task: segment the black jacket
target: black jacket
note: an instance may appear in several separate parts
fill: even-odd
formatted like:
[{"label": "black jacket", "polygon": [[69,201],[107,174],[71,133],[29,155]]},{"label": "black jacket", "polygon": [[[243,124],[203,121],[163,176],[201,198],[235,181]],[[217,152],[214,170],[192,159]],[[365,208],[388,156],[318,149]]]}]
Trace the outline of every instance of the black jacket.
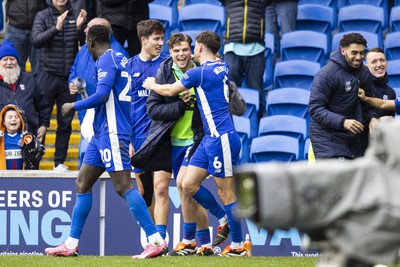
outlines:
[{"label": "black jacket", "polygon": [[[396,99],[396,92],[387,84],[389,79],[386,73],[385,76],[381,78],[377,78],[373,76],[372,77],[373,85],[372,89],[372,93],[373,97],[379,98],[382,99]],[[377,117],[388,116],[395,116],[395,111],[394,111],[379,109],[374,108],[375,111],[377,115]]]},{"label": "black jacket", "polygon": [[16,28],[30,30],[32,27],[34,19],[36,14],[47,7],[46,0],[6,0],[6,23]]},{"label": "black jacket", "polygon": [[[151,91],[146,103],[148,114],[151,119],[150,129],[146,139],[139,150],[135,154],[132,158],[132,165],[147,170],[155,170],[152,164],[157,162],[149,160],[160,145],[160,142],[168,142],[169,147],[171,146],[170,139],[171,138],[165,138],[166,134],[169,137],[171,128],[175,123],[184,113],[186,108],[186,105],[178,96],[168,97],[161,96],[153,91]],[[172,71],[172,58],[169,58],[161,64],[156,76],[156,82],[160,84],[171,84],[176,81]],[[196,104],[192,122],[192,127],[195,135],[199,128],[202,130],[202,122]],[[164,151],[157,150],[157,153],[171,153],[169,149],[164,149]],[[164,170],[168,168],[167,166],[160,167],[159,163],[157,163],[158,167]],[[201,136],[195,136],[194,140],[203,138]],[[168,154],[165,158],[171,157]]]},{"label": "black jacket", "polygon": [[[238,0],[237,1],[231,0],[220,1],[225,5],[226,21],[226,25],[225,44],[233,42],[244,43],[252,43],[256,42],[259,43],[264,44],[264,29],[265,9],[266,5],[264,0],[254,0],[250,1]],[[246,27],[245,30],[243,29],[245,24]]]},{"label": "black jacket", "polygon": [[9,86],[9,85],[0,80],[0,111],[5,106],[9,104],[13,104],[18,106],[25,111],[25,116],[27,119],[27,129],[35,135],[39,126],[49,127],[51,114],[51,109],[46,99],[41,90],[36,83],[33,76],[30,73],[22,72],[16,83],[16,91],[14,92]]},{"label": "black jacket", "polygon": [[358,98],[358,87],[363,88],[368,96],[372,96],[372,82],[370,73],[367,67],[363,65],[360,69],[354,69],[349,66],[340,52],[340,47],[331,53],[330,60],[316,75],[313,81],[309,104],[310,124],[310,138],[314,152],[316,158],[327,158],[338,157],[355,158],[362,155],[363,148],[361,147],[362,139],[361,135],[355,135],[344,129],[344,123],[345,119],[354,119],[364,124],[364,128],[368,126],[371,118],[377,116],[369,105],[362,103]]},{"label": "black jacket", "polygon": [[108,20],[112,26],[117,26],[132,31],[136,26],[137,22],[148,19],[149,11],[148,4],[155,0],[98,0],[99,9],[98,16],[99,16]]},{"label": "black jacket", "polygon": [[78,34],[79,32],[76,26],[76,17],[73,10],[69,4],[68,8],[69,12],[65,19],[62,31],[58,31],[56,28],[57,17],[61,15],[57,9],[53,5],[51,0],[47,0],[48,8],[38,13],[35,18],[31,34],[32,45],[33,44],[35,48],[41,48],[40,63],[40,69],[52,74],[65,77],[69,76],[71,66],[73,65],[78,49]]}]

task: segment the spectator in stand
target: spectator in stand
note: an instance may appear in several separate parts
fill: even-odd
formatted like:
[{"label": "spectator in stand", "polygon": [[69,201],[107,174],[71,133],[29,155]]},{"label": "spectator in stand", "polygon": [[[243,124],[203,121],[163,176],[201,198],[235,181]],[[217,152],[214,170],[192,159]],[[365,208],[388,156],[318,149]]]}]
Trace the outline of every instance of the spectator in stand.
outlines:
[{"label": "spectator in stand", "polygon": [[264,91],[262,87],[263,81],[263,75],[265,68],[265,61],[264,52],[265,48],[264,37],[264,24],[265,10],[266,4],[262,1],[246,1],[242,0],[232,1],[219,0],[225,5],[226,19],[228,20],[225,38],[224,53],[224,58],[227,62],[230,68],[230,80],[234,82],[238,87],[242,86],[243,73],[245,74],[247,87],[257,89],[259,93],[259,112],[258,117],[262,117],[264,109]]},{"label": "spectator in stand", "polygon": [[9,104],[2,109],[0,113],[0,154],[3,155],[0,159],[0,170],[11,170],[34,169],[38,169],[40,161],[45,151],[44,147],[36,137],[35,135],[27,131],[26,117],[23,110],[13,104]]},{"label": "spectator in stand", "polygon": [[30,132],[36,135],[39,140],[43,142],[48,126],[49,128],[50,120],[51,110],[41,89],[36,82],[32,74],[24,72],[22,72],[18,64],[19,58],[17,51],[11,42],[6,39],[0,47],[0,109],[4,108],[6,105],[11,104],[18,105],[26,114],[28,127]]},{"label": "spectator in stand", "polygon": [[[95,63],[88,49],[87,44],[82,46],[77,55],[74,63],[70,70],[70,74],[68,79],[70,94],[76,94],[78,90],[71,81],[79,77],[83,79],[86,84],[86,91],[88,96],[92,95],[96,90],[93,78],[96,74],[95,71]],[[92,127],[94,112],[93,108],[88,110],[82,110],[78,111],[78,116],[81,126],[81,131],[82,135],[79,147],[79,167],[81,165],[85,151],[93,133],[93,125]],[[128,58],[128,54],[115,38],[112,33],[111,25],[106,19],[100,18],[93,18],[87,25],[85,29],[85,34],[94,25],[102,25],[107,27],[110,31],[110,43],[111,47],[114,51],[123,53]],[[80,94],[77,94],[77,100],[81,100],[82,98]]]},{"label": "spectator in stand", "polygon": [[[275,45],[275,58],[279,56],[280,42],[281,33],[282,34],[295,30],[296,22],[298,7],[298,0],[266,0],[267,6],[265,12],[265,32],[271,33],[274,35]],[[278,28],[281,30],[279,34]]]},{"label": "spectator in stand", "polygon": [[141,50],[141,44],[138,36],[137,27],[138,22],[149,19],[149,8],[148,4],[154,0],[97,0],[97,16],[107,19],[111,24],[114,36],[123,47],[127,40],[128,50],[130,57],[139,54]]},{"label": "spectator in stand", "polygon": [[7,0],[5,8],[7,26],[6,27],[6,32],[5,39],[10,41],[14,44],[19,56],[19,65],[22,71],[25,71],[26,63],[28,58],[31,65],[32,73],[36,75],[39,73],[39,66],[40,50],[34,47],[31,42],[31,30],[36,13],[46,8],[47,7],[46,0]]},{"label": "spectator in stand", "polygon": [[32,42],[35,47],[41,49],[40,64],[40,72],[37,78],[38,85],[43,85],[44,93],[51,107],[57,104],[57,126],[55,146],[54,164],[54,170],[62,172],[68,170],[67,166],[63,164],[66,158],[68,149],[69,141],[72,130],[71,123],[75,112],[70,112],[69,116],[63,117],[61,113],[61,107],[64,103],[73,102],[77,98],[69,93],[68,82],[68,77],[70,73],[70,69],[74,62],[78,49],[78,35],[83,26],[86,16],[86,11],[82,9],[77,18],[75,15],[68,0],[47,0],[48,8],[38,13],[35,18],[32,30]]}]

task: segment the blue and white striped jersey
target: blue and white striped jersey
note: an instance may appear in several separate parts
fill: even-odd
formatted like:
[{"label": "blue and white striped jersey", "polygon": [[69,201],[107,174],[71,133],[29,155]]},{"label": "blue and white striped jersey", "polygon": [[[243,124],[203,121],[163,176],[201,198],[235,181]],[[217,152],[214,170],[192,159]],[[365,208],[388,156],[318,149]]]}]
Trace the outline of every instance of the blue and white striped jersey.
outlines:
[{"label": "blue and white striped jersey", "polygon": [[97,74],[95,78],[96,92],[84,100],[78,101],[73,105],[76,110],[95,108],[95,115],[93,125],[94,133],[96,137],[106,134],[111,133],[130,136],[131,131],[130,122],[130,108],[131,102],[130,75],[125,68],[128,59],[121,53],[110,49],[97,59],[95,66]]},{"label": "blue and white striped jersey", "polygon": [[229,67],[225,60],[216,60],[214,61],[208,61],[196,68],[187,71],[181,80],[182,84],[187,88],[195,87],[195,91],[204,129],[206,136],[217,137],[235,129],[232,121],[230,117],[228,108],[229,102]]}]

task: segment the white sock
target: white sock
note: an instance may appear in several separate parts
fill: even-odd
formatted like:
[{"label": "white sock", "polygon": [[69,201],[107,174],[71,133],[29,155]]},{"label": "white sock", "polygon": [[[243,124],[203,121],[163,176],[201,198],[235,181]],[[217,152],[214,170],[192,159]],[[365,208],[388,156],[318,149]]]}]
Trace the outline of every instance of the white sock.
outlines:
[{"label": "white sock", "polygon": [[195,239],[190,240],[186,239],[182,239],[182,243],[187,244],[191,244],[195,242]]},{"label": "white sock", "polygon": [[162,242],[165,242],[159,233],[160,232],[157,232],[149,236],[148,237],[149,243],[153,245],[158,246],[162,244],[164,243]]},{"label": "white sock", "polygon": [[230,248],[231,247],[232,249],[236,249],[244,247],[243,246],[243,242],[231,242]]},{"label": "white sock", "polygon": [[77,247],[78,247],[79,241],[80,240],[69,236],[68,236],[67,240],[64,242],[64,246],[65,245],[67,249],[73,249]]},{"label": "white sock", "polygon": [[225,216],[220,219],[219,220],[219,224],[222,225],[226,224],[228,221],[226,214]]}]

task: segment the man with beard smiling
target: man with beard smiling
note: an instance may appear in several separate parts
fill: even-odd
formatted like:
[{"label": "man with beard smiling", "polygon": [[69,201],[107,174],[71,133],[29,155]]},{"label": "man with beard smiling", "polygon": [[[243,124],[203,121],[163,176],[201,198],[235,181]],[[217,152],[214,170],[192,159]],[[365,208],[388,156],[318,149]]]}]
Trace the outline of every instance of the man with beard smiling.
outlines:
[{"label": "man with beard smiling", "polygon": [[22,72],[18,64],[19,59],[18,54],[13,45],[10,41],[5,40],[0,47],[0,110],[9,104],[13,104],[17,105],[25,111],[28,125],[28,129],[31,133],[36,134],[38,139],[43,143],[43,138],[50,123],[51,110],[42,91],[38,86],[32,74],[24,72]]},{"label": "man with beard smiling", "polygon": [[363,104],[358,98],[358,88],[363,88],[368,96],[372,95],[372,87],[371,76],[367,67],[363,65],[365,50],[367,43],[365,39],[361,34],[355,33],[351,33],[343,36],[338,49],[332,52],[330,56],[330,61],[318,72],[314,78],[309,102],[310,126],[310,137],[314,153],[316,159],[331,158],[336,158],[340,160],[353,159],[362,156],[365,144],[362,133],[365,127],[368,127],[371,119],[377,116],[370,106]]},{"label": "man with beard smiling", "polygon": [[[150,91],[142,87],[142,83],[146,78],[155,76],[160,65],[168,57],[161,55],[161,50],[164,43],[164,39],[165,29],[161,22],[154,20],[145,20],[138,23],[137,28],[138,35],[141,43],[141,52],[130,59],[125,67],[131,75],[131,88],[132,92],[131,113],[131,126],[132,128],[130,153],[131,155],[141,147],[149,132],[151,121],[147,113],[146,102]],[[153,198],[153,191],[144,191],[144,188],[153,188],[153,178],[154,180],[155,195],[154,212],[154,219],[157,229],[165,240],[166,234],[166,227],[168,218],[169,202],[168,188],[171,177],[171,172],[170,168],[166,168],[146,170],[140,169],[135,166],[134,171],[139,192],[143,195],[147,205],[150,206]],[[166,159],[160,157],[151,159],[157,162],[162,162]],[[142,183],[148,183],[151,185],[143,187]],[[154,170],[154,179],[152,173]]]}]

